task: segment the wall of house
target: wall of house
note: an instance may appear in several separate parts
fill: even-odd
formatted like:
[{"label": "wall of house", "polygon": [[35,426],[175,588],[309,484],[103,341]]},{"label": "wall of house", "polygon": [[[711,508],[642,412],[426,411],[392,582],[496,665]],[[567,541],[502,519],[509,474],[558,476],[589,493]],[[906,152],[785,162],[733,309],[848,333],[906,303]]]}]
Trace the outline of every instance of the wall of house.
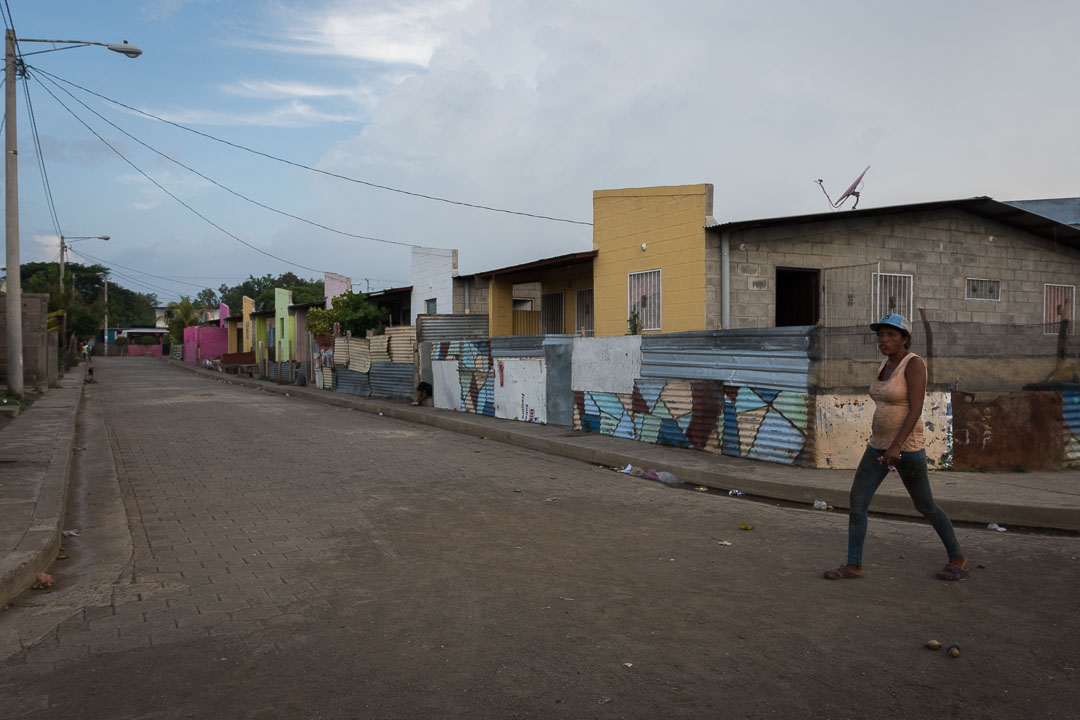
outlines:
[{"label": "wall of house", "polygon": [[242,299],[243,331],[243,341],[242,352],[251,352],[253,348],[254,331],[253,331],[251,315],[254,311],[254,302],[252,298],[243,295]]},{"label": "wall of house", "polygon": [[[475,276],[453,278],[453,314],[471,314],[476,313],[487,314],[489,305],[488,300],[489,284],[486,279]],[[468,289],[468,304],[466,307],[466,285]]]},{"label": "wall of house", "polygon": [[331,309],[333,305],[333,299],[348,292],[352,287],[350,277],[330,272],[324,272],[324,293],[326,297],[325,309]]},{"label": "wall of house", "polygon": [[184,344],[183,348],[184,362],[196,364],[208,359],[218,359],[228,352],[228,330],[223,327],[191,326],[184,329]]},{"label": "wall of house", "polygon": [[292,303],[291,291],[280,288],[275,288],[275,317],[274,315],[276,361],[283,362],[292,360],[295,356],[295,337],[292,317],[289,312],[289,307]]},{"label": "wall of house", "polygon": [[415,317],[420,314],[427,314],[426,300],[435,298],[437,314],[454,313],[454,291],[453,278],[458,274],[458,257],[457,250],[437,248],[419,248],[413,247],[411,255],[411,275],[412,294],[410,323],[415,325]]},{"label": "wall of house", "polygon": [[253,328],[253,349],[256,353],[257,362],[261,363],[266,354],[269,341],[268,324],[273,323],[273,316],[265,315],[251,317],[251,321]]},{"label": "wall of house", "polygon": [[[925,308],[931,321],[995,324],[1031,324],[1043,322],[1044,283],[1076,285],[1080,274],[1080,251],[960,210],[932,210],[846,220],[839,213],[836,220],[745,230],[731,233],[731,317],[733,328],[772,327],[776,316],[776,267],[819,269],[880,260],[882,273],[913,274],[914,308]],[[1000,280],[1001,301],[965,300],[966,278]],[[867,323],[873,312],[870,297],[855,299],[866,306]],[[719,268],[710,266],[709,274],[718,274]]]},{"label": "wall of house", "polygon": [[712,212],[713,188],[708,184],[696,185],[593,191],[594,220],[593,246],[598,252],[594,265],[595,335],[600,336],[624,335],[627,331],[628,307],[628,273],[661,269],[661,333],[705,329],[706,301],[705,265],[706,261],[705,220]]},{"label": "wall of house", "polygon": [[230,320],[226,322],[227,338],[227,353],[234,353],[239,352],[239,347],[236,338],[236,329],[239,321]]}]

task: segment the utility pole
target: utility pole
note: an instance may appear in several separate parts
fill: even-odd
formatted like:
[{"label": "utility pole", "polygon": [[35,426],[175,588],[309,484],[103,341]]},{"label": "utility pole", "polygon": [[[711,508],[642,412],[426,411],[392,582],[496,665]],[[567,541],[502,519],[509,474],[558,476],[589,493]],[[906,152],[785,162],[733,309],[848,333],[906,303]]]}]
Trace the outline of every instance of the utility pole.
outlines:
[{"label": "utility pole", "polygon": [[5,150],[6,256],[7,278],[6,313],[7,387],[9,394],[22,395],[24,387],[22,328],[22,310],[21,269],[19,253],[18,172],[16,117],[16,81],[15,34],[10,28],[6,32],[5,71]]},{"label": "utility pole", "polygon": [[108,328],[109,324],[108,319],[108,284],[107,275],[105,275],[104,282],[104,297],[105,301],[104,324],[104,331],[103,336],[104,340],[103,351],[103,356],[107,357],[109,344],[108,341]]},{"label": "utility pole", "polygon": [[62,234],[60,237],[60,251],[59,274],[59,288],[61,297],[62,299],[64,294],[65,250],[65,239]]}]

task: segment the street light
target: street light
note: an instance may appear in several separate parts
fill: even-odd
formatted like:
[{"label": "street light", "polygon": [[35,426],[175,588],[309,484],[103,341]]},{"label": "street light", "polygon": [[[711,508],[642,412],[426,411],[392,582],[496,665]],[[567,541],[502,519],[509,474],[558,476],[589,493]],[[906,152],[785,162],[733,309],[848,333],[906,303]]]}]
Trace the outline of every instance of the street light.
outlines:
[{"label": "street light", "polygon": [[68,236],[60,235],[60,259],[59,266],[60,270],[59,285],[61,296],[63,296],[64,290],[64,270],[66,250],[70,242],[91,239],[97,239],[105,241],[110,240],[110,236],[105,235],[101,236]]},{"label": "street light", "polygon": [[[16,117],[16,38],[13,30],[8,29],[6,33],[5,76],[5,183],[7,292],[6,303],[7,381],[8,392],[21,396],[24,387],[23,364],[21,274],[19,252],[18,177]],[[64,46],[27,54],[37,54],[93,45],[102,46],[131,58],[141,55],[141,49],[125,42],[121,44],[110,44],[88,41],[77,41],[21,39],[17,42],[30,43],[45,43]]]}]

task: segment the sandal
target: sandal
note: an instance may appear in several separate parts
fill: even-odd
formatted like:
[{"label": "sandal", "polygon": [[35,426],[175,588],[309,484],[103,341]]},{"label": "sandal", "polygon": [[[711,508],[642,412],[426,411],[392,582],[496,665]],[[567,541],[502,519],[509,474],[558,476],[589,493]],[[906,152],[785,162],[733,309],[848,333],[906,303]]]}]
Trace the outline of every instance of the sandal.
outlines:
[{"label": "sandal", "polygon": [[947,563],[942,570],[935,574],[936,579],[944,581],[958,581],[967,577],[969,570],[965,567],[958,566],[951,563]]},{"label": "sandal", "polygon": [[833,569],[824,572],[824,578],[831,580],[846,579],[860,579],[864,577],[863,571],[855,571],[845,564]]}]

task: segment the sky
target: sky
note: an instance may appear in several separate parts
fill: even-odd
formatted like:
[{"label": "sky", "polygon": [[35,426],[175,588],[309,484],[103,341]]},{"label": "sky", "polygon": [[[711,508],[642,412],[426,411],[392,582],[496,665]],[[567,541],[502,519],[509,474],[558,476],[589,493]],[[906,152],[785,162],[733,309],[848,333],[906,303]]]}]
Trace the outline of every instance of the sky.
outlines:
[{"label": "sky", "polygon": [[[835,197],[867,166],[859,208],[987,195],[1002,200],[1080,196],[1075,69],[1080,66],[1080,4],[1068,1],[847,2],[791,0],[107,0],[7,0],[30,78],[17,84],[21,261],[57,261],[59,236],[110,236],[71,242],[71,261],[104,263],[115,283],[169,301],[266,273],[321,279],[323,270],[348,275],[361,291],[409,285],[410,245],[457,249],[463,275],[592,248],[592,191],[599,189],[712,183],[715,218],[732,221],[830,211],[817,180]],[[144,50],[135,60],[95,46],[30,55],[54,47],[27,39],[129,42]],[[53,218],[35,147],[34,124],[57,222]],[[499,212],[429,199],[419,195],[510,211]]]}]

